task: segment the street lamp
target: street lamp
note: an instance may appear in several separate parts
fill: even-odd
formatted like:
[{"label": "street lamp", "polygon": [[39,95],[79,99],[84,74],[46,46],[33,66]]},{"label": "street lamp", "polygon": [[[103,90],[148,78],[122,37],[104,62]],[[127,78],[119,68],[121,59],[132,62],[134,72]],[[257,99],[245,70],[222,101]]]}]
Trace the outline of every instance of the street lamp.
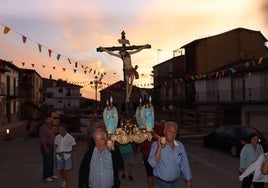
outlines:
[{"label": "street lamp", "polygon": [[96,79],[94,81],[90,81],[90,87],[95,89],[95,96],[96,104],[96,108],[98,108],[97,93],[98,89],[101,89],[103,87],[102,80],[101,82],[102,77],[100,78],[98,78],[98,76],[93,77]]},{"label": "street lamp", "polygon": [[162,50],[161,49],[157,49],[157,53],[158,57],[157,55],[158,61],[158,65],[159,63],[159,54]]}]

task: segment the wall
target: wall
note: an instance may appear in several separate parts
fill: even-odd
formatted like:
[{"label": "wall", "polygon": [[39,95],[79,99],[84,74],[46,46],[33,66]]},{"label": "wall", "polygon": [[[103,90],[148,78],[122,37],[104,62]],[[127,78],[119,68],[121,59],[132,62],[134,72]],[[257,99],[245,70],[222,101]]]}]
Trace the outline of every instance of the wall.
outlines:
[{"label": "wall", "polygon": [[268,90],[268,73],[266,72],[264,73],[253,73],[247,74],[249,75],[245,77],[245,92],[246,92],[245,96],[246,100],[261,100],[268,99],[268,94],[267,96]]},{"label": "wall", "polygon": [[268,119],[268,106],[266,105],[244,105],[242,109],[242,124],[245,126],[254,127],[258,129],[268,136],[268,123],[267,125]]}]

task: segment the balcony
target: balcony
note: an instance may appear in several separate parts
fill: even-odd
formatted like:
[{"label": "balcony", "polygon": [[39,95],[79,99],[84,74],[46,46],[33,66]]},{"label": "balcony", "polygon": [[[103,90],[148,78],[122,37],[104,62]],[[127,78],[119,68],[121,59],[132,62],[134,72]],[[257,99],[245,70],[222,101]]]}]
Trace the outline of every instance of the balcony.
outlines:
[{"label": "balcony", "polygon": [[70,98],[73,97],[81,97],[83,95],[80,93],[72,93],[68,92],[68,94],[67,92],[65,96]]},{"label": "balcony", "polygon": [[256,87],[254,88],[245,88],[245,90],[239,90],[235,89],[231,90],[227,90],[209,91],[211,92],[205,91],[196,91],[196,102],[199,103],[251,103],[268,102],[268,94],[267,96],[268,91],[268,87]]},{"label": "balcony", "polygon": [[0,88],[0,96],[5,96],[14,97],[18,97],[19,95],[19,90],[17,86],[14,90],[8,89],[6,88],[6,84],[2,82],[1,81]]},{"label": "balcony", "polygon": [[5,83],[1,82],[0,85],[0,96],[4,96],[6,92],[5,91]]}]

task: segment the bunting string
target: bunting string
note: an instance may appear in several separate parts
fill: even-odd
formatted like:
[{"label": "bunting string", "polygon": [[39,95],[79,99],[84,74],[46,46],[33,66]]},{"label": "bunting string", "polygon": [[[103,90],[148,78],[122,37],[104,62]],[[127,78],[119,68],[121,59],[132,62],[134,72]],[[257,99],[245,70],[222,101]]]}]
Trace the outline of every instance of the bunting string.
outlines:
[{"label": "bunting string", "polygon": [[[70,58],[62,55],[62,53],[60,53],[40,43],[33,40],[27,36],[24,35],[16,31],[5,25],[0,22],[0,24],[3,28],[3,35],[7,35],[12,31],[21,37],[23,44],[25,44],[29,41],[30,41],[34,44],[36,44],[39,52],[40,53],[44,52],[44,49],[46,49],[48,54],[48,57],[51,57],[53,53],[54,54],[56,55],[56,60],[59,61],[64,58],[68,60],[68,64],[73,66],[73,72],[76,73],[79,68],[81,68],[85,74],[93,73],[95,75],[99,75],[103,76],[107,73],[101,73],[100,71],[94,70],[91,68],[82,64],[77,61]],[[244,67],[248,68],[249,66],[255,67],[262,64],[263,62],[264,57],[261,57],[256,60],[251,60],[224,70],[215,72],[208,73],[201,75],[189,75],[181,77],[182,76],[178,75],[178,79],[174,79],[174,83],[179,81],[181,82],[185,80],[198,80],[203,79],[220,78],[226,76],[228,76],[227,72],[231,73],[232,75],[236,74],[239,70],[240,69]],[[134,85],[142,87],[147,87],[153,85],[152,83],[144,83],[142,84],[134,84]],[[46,65],[35,64],[31,64],[31,65],[34,69],[37,66],[41,66],[46,69]],[[148,74],[139,74],[143,77],[147,77],[152,76],[154,75]],[[52,70],[57,70],[60,69],[56,66],[52,66]],[[66,67],[63,67],[62,70],[64,72],[66,71]],[[22,62],[22,66],[24,66],[27,64],[24,62]],[[89,83],[84,84],[88,86]],[[108,85],[107,82],[106,85]],[[115,74],[117,73],[112,73]]]},{"label": "bunting string", "polygon": [[[25,44],[29,42],[29,41],[37,46],[39,53],[41,53],[45,51],[44,49],[46,49],[48,54],[48,57],[51,57],[53,53],[54,54],[55,54],[57,62],[64,58],[65,59],[67,60],[69,65],[73,65],[74,66],[72,70],[75,74],[77,71],[77,69],[81,67],[82,71],[83,69],[84,74],[90,74],[97,75],[103,77],[106,73],[107,72],[101,73],[100,71],[94,70],[94,69],[79,63],[79,62],[68,57],[62,56],[62,53],[60,53],[30,38],[29,37],[18,32],[5,25],[0,22],[0,24],[3,28],[3,34],[8,35],[10,32],[11,31],[17,35],[21,37],[23,44]],[[34,68],[41,66],[43,68],[48,68],[49,66],[41,64],[31,63],[31,67]],[[64,72],[66,71],[66,67],[60,67],[53,65],[51,68],[54,70],[61,70]],[[135,86],[146,87],[153,85],[154,84],[148,83],[144,83],[146,84],[134,84]],[[141,73],[140,76],[143,77],[147,77],[152,76],[152,75]],[[23,67],[27,65],[27,63],[23,62],[22,61],[22,65]],[[82,84],[85,86],[90,85],[89,83],[85,84]],[[106,86],[110,85],[107,83],[105,83]],[[115,71],[112,75],[116,75]],[[76,83],[80,83],[78,82],[73,82]]]},{"label": "bunting string", "polygon": [[56,60],[59,61],[60,61],[61,58],[64,58],[68,60],[69,64],[72,64],[72,62],[75,62],[74,69],[75,69],[74,72],[76,72],[79,66],[80,67],[82,68],[86,66],[82,64],[77,61],[73,60],[72,59],[68,57],[62,56],[62,53],[60,53],[40,43],[33,40],[27,36],[24,35],[16,31],[5,25],[0,22],[0,24],[3,28],[3,34],[7,35],[12,31],[17,35],[21,36],[23,44],[25,44],[28,42],[26,41],[31,41],[32,43],[37,45],[38,49],[39,52],[42,53],[43,49],[46,49],[48,53],[49,58],[50,56],[51,58],[52,54],[56,54]]},{"label": "bunting string", "polygon": [[[200,75],[189,75],[183,76],[179,75],[177,76],[175,75],[173,76],[177,78],[172,80],[175,82],[173,83],[178,83],[178,81],[182,82],[184,81],[195,80],[219,78],[223,77],[232,76],[239,73],[239,71],[243,68],[248,68],[252,67],[254,68],[257,66],[261,65],[264,61],[263,61],[265,57],[260,57],[260,58],[252,60],[249,60],[240,64],[230,67],[220,71],[212,72]],[[169,84],[164,82],[164,85],[168,86]],[[267,60],[266,62],[268,62]]]}]

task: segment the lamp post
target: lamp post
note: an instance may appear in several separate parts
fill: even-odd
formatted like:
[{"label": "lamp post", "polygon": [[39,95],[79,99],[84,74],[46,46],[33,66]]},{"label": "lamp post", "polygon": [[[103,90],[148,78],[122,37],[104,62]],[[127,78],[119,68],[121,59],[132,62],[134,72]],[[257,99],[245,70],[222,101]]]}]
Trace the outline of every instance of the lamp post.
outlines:
[{"label": "lamp post", "polygon": [[157,63],[159,64],[159,54],[162,50],[161,49],[157,49],[157,60],[158,62]]},{"label": "lamp post", "polygon": [[102,78],[98,78],[98,76],[93,77],[96,79],[94,81],[90,81],[90,87],[95,89],[95,96],[96,106],[96,110],[98,108],[97,93],[98,89],[102,88],[103,86],[101,79]]}]

